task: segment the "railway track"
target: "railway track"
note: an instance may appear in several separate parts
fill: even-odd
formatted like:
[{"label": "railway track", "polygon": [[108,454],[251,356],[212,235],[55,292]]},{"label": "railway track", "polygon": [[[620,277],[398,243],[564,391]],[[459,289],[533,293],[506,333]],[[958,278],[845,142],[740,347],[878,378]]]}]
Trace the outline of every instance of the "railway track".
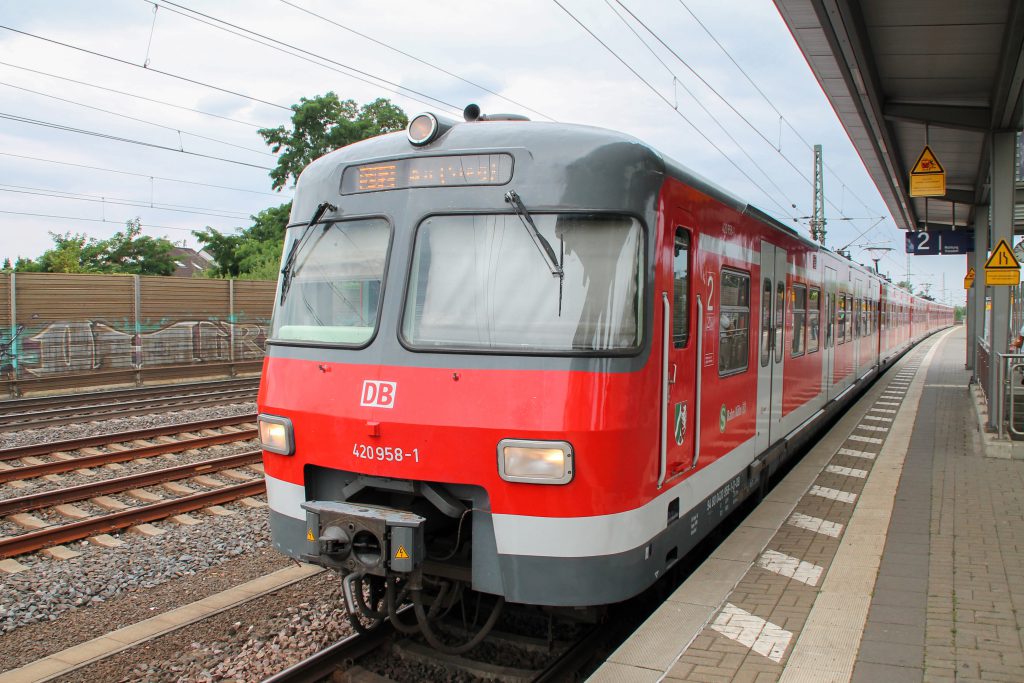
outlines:
[{"label": "railway track", "polygon": [[[8,524],[29,530],[0,539],[0,559],[6,558],[180,514],[260,494],[266,490],[260,471],[248,475],[237,468],[259,468],[262,451],[249,449],[244,452],[107,479],[76,486],[67,486],[0,500],[0,517],[7,517]],[[0,483],[31,480],[39,477],[208,447],[256,439],[255,414],[181,424],[2,450],[0,456]],[[80,510],[71,510],[71,521],[64,522],[69,513],[56,506],[123,494],[149,504],[128,506],[122,503],[110,513],[76,518]],[[190,493],[185,487],[174,490],[176,497],[164,501],[164,493],[143,492],[145,488],[189,479],[211,489]],[[18,518],[19,514],[53,508],[52,514],[62,521],[45,524],[29,515]],[[237,483],[220,486],[218,481],[201,478],[220,472]],[[166,443],[149,444],[140,439],[162,437]],[[95,446],[105,446],[105,452],[96,452]],[[38,456],[49,456],[50,460],[43,463]],[[25,465],[11,466],[20,458]]]},{"label": "railway track", "polygon": [[[386,621],[367,633],[353,635],[320,651],[267,679],[263,683],[317,683],[328,680],[406,681],[429,677],[419,667],[431,668],[429,676],[432,680],[460,680],[468,676],[481,679],[528,683],[554,683],[571,679],[581,670],[610,636],[610,629],[604,625],[585,628],[570,640],[549,642],[525,636],[497,631],[491,633],[471,653],[489,653],[519,649],[533,653],[526,658],[543,663],[539,666],[527,667],[498,664],[469,657],[440,653],[421,643],[418,638],[405,637]],[[369,660],[379,658],[389,662],[402,661],[410,668],[409,674],[399,673],[395,679],[375,672],[381,668]],[[398,613],[411,612],[411,608],[405,608]]]},{"label": "railway track", "polygon": [[254,400],[258,384],[258,379],[237,380],[117,391],[94,392],[70,396],[30,398],[0,401],[0,432],[43,428],[103,419],[161,412],[201,406],[241,402]]}]

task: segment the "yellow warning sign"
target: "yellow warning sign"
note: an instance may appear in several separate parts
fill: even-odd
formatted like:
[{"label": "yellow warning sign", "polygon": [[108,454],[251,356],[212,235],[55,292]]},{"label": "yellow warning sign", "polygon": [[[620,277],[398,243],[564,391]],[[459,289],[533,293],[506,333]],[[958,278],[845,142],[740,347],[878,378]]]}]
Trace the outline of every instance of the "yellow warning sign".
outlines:
[{"label": "yellow warning sign", "polygon": [[400,545],[394,556],[395,559],[409,559],[410,557],[403,545]]},{"label": "yellow warning sign", "polygon": [[964,279],[964,289],[970,289],[973,285],[976,275],[975,269],[972,266],[968,271]]},{"label": "yellow warning sign", "polygon": [[989,257],[985,264],[986,271],[992,269],[1012,269],[1019,270],[1020,265],[1013,251],[1008,244],[1005,239],[1001,239]]},{"label": "yellow warning sign", "polygon": [[307,532],[307,537],[306,537],[308,541],[312,542],[316,541],[313,533],[311,529],[308,529]]},{"label": "yellow warning sign", "polygon": [[998,244],[989,257],[985,264],[986,286],[1015,286],[1020,284],[1020,265],[1013,251],[1005,240],[1000,240]]},{"label": "yellow warning sign", "polygon": [[930,148],[926,145],[910,173],[910,196],[915,197],[943,196],[946,194],[945,175],[944,169]]}]

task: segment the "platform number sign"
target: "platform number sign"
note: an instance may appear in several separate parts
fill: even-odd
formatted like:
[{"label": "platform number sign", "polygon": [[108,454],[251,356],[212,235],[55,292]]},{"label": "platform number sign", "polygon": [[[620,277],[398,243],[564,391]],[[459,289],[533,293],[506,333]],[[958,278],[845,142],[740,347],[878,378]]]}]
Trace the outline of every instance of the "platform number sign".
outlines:
[{"label": "platform number sign", "polygon": [[974,251],[974,241],[973,232],[968,230],[925,230],[923,231],[911,231],[906,234],[905,248],[906,254],[919,255],[962,255]]}]

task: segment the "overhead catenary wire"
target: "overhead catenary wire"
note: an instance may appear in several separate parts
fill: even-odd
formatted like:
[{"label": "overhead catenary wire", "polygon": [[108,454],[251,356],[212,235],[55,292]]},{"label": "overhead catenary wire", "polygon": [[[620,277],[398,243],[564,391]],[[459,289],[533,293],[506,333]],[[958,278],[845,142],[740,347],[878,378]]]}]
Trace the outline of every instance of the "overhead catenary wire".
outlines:
[{"label": "overhead catenary wire", "polygon": [[554,121],[556,120],[552,117],[495,91],[481,84],[477,83],[426,60],[357,30],[287,0],[279,0],[281,3],[319,19],[394,52],[458,80],[482,91],[488,93],[525,110],[547,119]]},{"label": "overhead catenary wire", "polygon": [[260,191],[208,183],[192,180],[168,177],[89,165],[6,152],[0,152],[0,156],[4,156],[21,159],[98,171],[125,175],[160,181],[178,183],[231,191],[269,196],[291,198],[286,195],[274,192]]},{"label": "overhead catenary wire", "polygon": [[[0,214],[36,217],[69,221],[93,222],[124,225],[126,221],[111,220],[104,218],[93,218],[73,216],[65,216],[41,213],[13,211],[9,210],[0,210]],[[167,226],[141,222],[139,227],[143,228],[184,231],[190,233],[195,229],[172,226]]]},{"label": "overhead catenary wire", "polygon": [[788,217],[793,218],[793,214],[755,180],[737,163],[728,155],[667,98],[581,21],[558,0],[553,0],[554,3],[633,74],[639,80],[661,99],[696,132],[731,164],[749,181],[764,194],[767,199],[777,205]]},{"label": "overhead catenary wire", "polygon": [[277,157],[266,150],[262,150],[204,135],[173,126],[158,123],[141,118],[105,109],[66,98],[56,96],[9,83],[0,81],[0,85],[85,108],[126,119],[179,133],[188,136],[263,155]]},{"label": "overhead catenary wire", "polygon": [[[665,69],[673,79],[673,84],[678,83],[697,105],[718,127],[754,167],[758,169],[768,182],[782,197],[786,197],[786,193],[774,180],[751,156],[744,145],[740,144],[722,123],[716,118],[690,89],[678,79],[675,73],[618,11],[610,0],[605,0],[605,4],[609,7],[616,16],[648,51]],[[795,207],[798,206],[787,197],[788,201]]]},{"label": "overhead catenary wire", "polygon": [[302,48],[184,6],[167,0],[141,0],[149,4],[158,4],[166,10],[191,20],[308,62],[364,83],[378,87],[384,87],[397,96],[417,101],[428,106],[440,105],[461,114],[462,107],[400,84]]},{"label": "overhead catenary wire", "polygon": [[104,133],[44,121],[0,112],[0,119],[2,119],[85,135],[158,149],[245,166],[270,171],[274,168],[242,161],[225,158],[149,142],[131,139]]},{"label": "overhead catenary wire", "polygon": [[[726,56],[730,61],[786,125],[808,149],[813,149],[813,145],[804,138],[796,127],[791,123],[762,89],[757,84],[711,31],[690,8],[684,0],[678,0],[679,3],[704,31]],[[862,207],[869,211],[876,211],[868,206],[842,179],[826,162],[824,166],[840,184],[844,192],[849,191],[852,197],[858,201]]]},{"label": "overhead catenary wire", "polygon": [[293,111],[291,107],[259,98],[177,74],[157,69],[151,66],[145,66],[120,58],[25,31],[4,25],[0,25],[1,29],[81,52],[136,68],[211,89],[289,112]]},{"label": "overhead catenary wire", "polygon": [[0,61],[0,65],[72,83],[79,85],[136,99],[202,115],[254,128],[264,127],[259,124],[193,108],[129,92],[43,71],[7,62]]},{"label": "overhead catenary wire", "polygon": [[[757,127],[680,55],[670,46],[652,29],[631,10],[619,0],[614,1],[621,7],[641,26],[671,54],[692,74],[706,87],[713,93],[759,137],[766,143],[796,172],[799,177],[813,187],[813,181],[788,157],[770,141],[761,130]],[[842,211],[832,201],[825,198],[841,215]]]},{"label": "overhead catenary wire", "polygon": [[[215,213],[213,209],[208,209],[204,207],[182,207],[178,205],[103,197],[99,196],[48,190],[44,188],[23,188],[16,186],[0,184],[0,192],[36,196],[104,204],[105,205],[125,206],[213,217],[226,218],[236,220],[246,220],[249,216],[242,214],[237,216],[238,212],[223,213]],[[192,210],[190,209],[207,209],[203,211]]]}]

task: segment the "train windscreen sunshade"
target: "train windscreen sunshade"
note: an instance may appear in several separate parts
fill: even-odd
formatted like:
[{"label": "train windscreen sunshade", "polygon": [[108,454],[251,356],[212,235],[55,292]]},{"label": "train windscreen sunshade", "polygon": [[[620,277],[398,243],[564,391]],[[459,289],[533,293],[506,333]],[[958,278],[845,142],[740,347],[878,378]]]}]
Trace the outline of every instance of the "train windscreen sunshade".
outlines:
[{"label": "train windscreen sunshade", "polygon": [[421,187],[492,185],[502,185],[512,180],[513,160],[511,154],[492,154],[455,155],[409,158],[352,166],[344,170],[341,186],[341,194],[351,194]]}]

